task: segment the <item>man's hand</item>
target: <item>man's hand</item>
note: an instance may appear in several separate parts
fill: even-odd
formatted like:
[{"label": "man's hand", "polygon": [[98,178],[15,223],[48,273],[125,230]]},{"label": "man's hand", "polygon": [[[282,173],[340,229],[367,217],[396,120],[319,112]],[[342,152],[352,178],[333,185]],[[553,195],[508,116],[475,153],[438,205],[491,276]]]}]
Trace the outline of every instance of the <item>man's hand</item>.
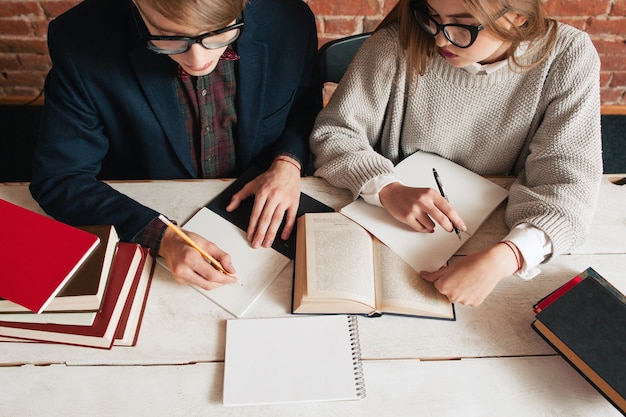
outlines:
[{"label": "man's hand", "polygon": [[449,232],[453,231],[453,223],[460,231],[466,231],[465,223],[446,199],[437,191],[431,188],[414,188],[405,186],[398,182],[394,182],[382,188],[379,194],[380,202],[394,218],[408,225],[418,232],[433,233],[436,222]]},{"label": "man's hand", "polygon": [[[164,233],[160,246],[159,253],[165,260],[176,281],[180,284],[193,284],[206,290],[210,290],[226,284],[231,284],[239,282],[235,276],[225,274],[213,267],[197,250],[190,246],[168,227]],[[235,270],[231,262],[230,256],[211,242],[192,232],[186,232],[192,240],[220,263],[228,273],[234,274]]]},{"label": "man's hand", "polygon": [[[516,272],[518,268],[518,259],[521,255],[515,245],[508,247],[502,242],[483,250],[466,256],[449,266],[445,266],[434,272],[420,271],[421,277],[427,281],[432,282],[437,290],[448,297],[451,302],[474,306],[480,305],[502,279]],[[517,251],[517,255],[512,250]]]},{"label": "man's hand", "polygon": [[254,248],[271,246],[284,217],[286,222],[280,239],[286,240],[290,235],[294,227],[300,196],[300,167],[297,161],[285,156],[279,156],[273,163],[269,169],[245,185],[241,190],[234,194],[226,210],[230,212],[238,208],[242,201],[252,196],[255,198],[247,232],[247,239]]}]

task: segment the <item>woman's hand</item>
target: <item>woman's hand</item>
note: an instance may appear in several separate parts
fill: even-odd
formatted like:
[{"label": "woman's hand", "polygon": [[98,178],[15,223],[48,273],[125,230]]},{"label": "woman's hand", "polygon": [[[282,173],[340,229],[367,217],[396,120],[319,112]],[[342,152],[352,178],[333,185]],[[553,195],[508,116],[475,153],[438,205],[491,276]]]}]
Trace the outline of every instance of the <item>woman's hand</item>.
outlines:
[{"label": "woman's hand", "polygon": [[[502,279],[514,273],[519,269],[518,264],[521,255],[515,244],[509,247],[502,242],[483,250],[463,257],[449,266],[445,266],[434,272],[421,271],[420,275],[427,281],[432,282],[437,290],[448,297],[451,302],[474,306],[480,305]],[[517,251],[517,255],[513,251]]]},{"label": "woman's hand", "polygon": [[383,187],[379,194],[380,202],[394,218],[406,224],[418,232],[434,233],[435,222],[449,232],[453,232],[453,223],[460,231],[466,231],[465,223],[446,199],[438,192],[430,188],[414,188],[405,186],[398,182]]}]

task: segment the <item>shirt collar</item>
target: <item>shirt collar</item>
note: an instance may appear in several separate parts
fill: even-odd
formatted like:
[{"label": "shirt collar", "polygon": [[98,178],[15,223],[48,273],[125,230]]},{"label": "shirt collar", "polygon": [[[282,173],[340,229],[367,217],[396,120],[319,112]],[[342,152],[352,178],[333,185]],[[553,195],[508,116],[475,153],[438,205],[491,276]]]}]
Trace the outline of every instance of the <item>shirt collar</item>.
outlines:
[{"label": "shirt collar", "polygon": [[[219,59],[221,61],[235,61],[240,59],[240,56],[229,46],[227,48]],[[191,76],[179,65],[178,68],[178,75],[181,80],[184,80]]]},{"label": "shirt collar", "polygon": [[[490,74],[500,69],[508,64],[508,59],[503,60],[488,64],[472,63],[462,68],[466,71],[474,75],[478,74],[483,75]],[[514,53],[515,57],[519,57],[526,51],[528,47],[528,43],[521,43]]]}]

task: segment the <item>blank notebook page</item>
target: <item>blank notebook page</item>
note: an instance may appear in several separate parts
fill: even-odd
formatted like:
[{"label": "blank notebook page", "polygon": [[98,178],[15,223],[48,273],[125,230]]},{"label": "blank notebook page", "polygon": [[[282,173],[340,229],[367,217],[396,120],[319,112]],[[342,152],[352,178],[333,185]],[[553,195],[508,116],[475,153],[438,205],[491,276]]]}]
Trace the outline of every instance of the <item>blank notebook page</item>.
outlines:
[{"label": "blank notebook page", "polygon": [[296,317],[228,320],[227,325],[223,404],[227,406],[345,400],[353,400],[365,397],[355,316],[336,315],[331,316]]}]

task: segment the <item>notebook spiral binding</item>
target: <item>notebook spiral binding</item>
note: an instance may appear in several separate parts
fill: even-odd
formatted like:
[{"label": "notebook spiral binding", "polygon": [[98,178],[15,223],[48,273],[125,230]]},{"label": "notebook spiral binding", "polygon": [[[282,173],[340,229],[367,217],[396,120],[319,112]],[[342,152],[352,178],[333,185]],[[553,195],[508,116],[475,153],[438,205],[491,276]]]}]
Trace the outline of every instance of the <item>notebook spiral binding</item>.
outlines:
[{"label": "notebook spiral binding", "polygon": [[366,393],[363,369],[361,359],[361,352],[357,317],[353,315],[349,315],[348,318],[350,333],[351,348],[352,352],[353,368],[355,375],[356,387],[357,395],[361,398],[365,398]]}]

